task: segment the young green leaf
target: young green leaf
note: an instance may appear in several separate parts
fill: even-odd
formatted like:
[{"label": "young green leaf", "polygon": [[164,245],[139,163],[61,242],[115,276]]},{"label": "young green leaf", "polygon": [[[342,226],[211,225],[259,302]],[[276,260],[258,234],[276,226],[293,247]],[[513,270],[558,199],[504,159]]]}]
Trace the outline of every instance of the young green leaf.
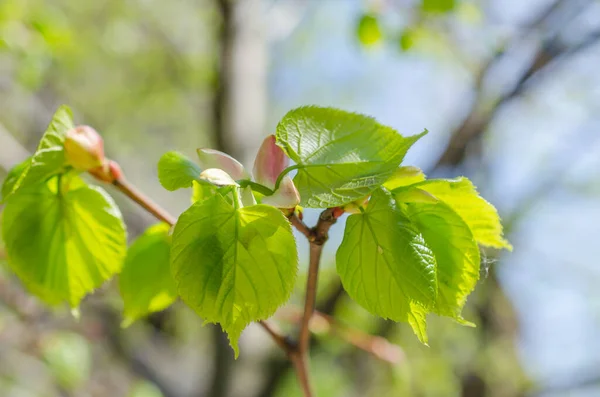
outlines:
[{"label": "young green leaf", "polygon": [[128,325],[134,321],[153,312],[160,311],[171,305],[177,298],[176,286],[170,272],[170,254],[171,238],[169,234],[169,225],[162,223],[150,227],[132,244],[128,251],[119,280],[120,291],[124,302],[124,326]]},{"label": "young green leaf", "polygon": [[389,192],[384,189],[378,189],[373,194],[365,212],[352,215],[348,218],[343,240],[337,252],[336,259],[337,269],[344,287],[350,297],[373,314],[397,321],[407,321],[422,342],[427,343],[425,315],[435,307],[437,291],[434,256],[419,233],[396,203]]},{"label": "young green leaf", "polygon": [[297,170],[294,182],[300,194],[302,206],[320,208],[341,206],[366,196],[386,181],[400,164],[409,148],[427,132],[409,137],[404,137],[391,128],[381,125],[373,118],[336,109],[308,106],[293,110],[286,114],[277,127],[277,142],[296,164],[286,171]]},{"label": "young green leaf", "polygon": [[265,205],[255,205],[237,209],[223,197],[217,194],[193,205],[180,216],[173,234],[171,257],[171,268],[180,297],[208,322],[219,323],[228,334],[232,346],[237,356],[238,352],[237,342],[242,331],[251,322],[268,318],[289,298],[295,282],[298,258],[296,246],[289,221],[278,209]]},{"label": "young green leaf", "polygon": [[[2,230],[9,264],[31,292],[51,305],[66,301],[75,309],[83,297],[120,271],[126,250],[126,232],[119,209],[107,193],[96,187],[89,187],[76,176],[64,175],[62,180],[55,178],[46,183],[39,184],[37,188],[24,189],[8,198],[4,211]],[[58,181],[60,189],[55,188]]]},{"label": "young green leaf", "polygon": [[479,278],[479,266],[480,262],[479,249],[471,231],[467,224],[443,201],[431,202],[413,201],[401,205],[407,215],[422,235],[427,245],[432,251],[436,260],[437,296],[435,310],[437,314],[451,317],[464,324],[466,323],[461,316],[461,312],[468,296],[474,288]]},{"label": "young green leaf", "polygon": [[72,113],[68,107],[63,105],[57,110],[52,119],[48,128],[44,134],[36,151],[27,165],[21,171],[19,177],[15,180],[6,179],[2,191],[4,200],[10,195],[21,188],[31,186],[44,181],[55,175],[65,171],[64,141],[68,130],[73,128]]},{"label": "young green leaf", "polygon": [[412,166],[404,166],[397,168],[387,181],[382,185],[387,189],[391,191],[400,187],[411,185],[422,181],[426,179],[425,175],[422,170],[416,167]]},{"label": "young green leaf", "polygon": [[30,165],[32,157],[27,158],[27,159],[11,168],[6,178],[3,183],[2,188],[2,202],[6,198],[11,194],[13,190],[15,185],[19,179],[21,175]]},{"label": "young green leaf", "polygon": [[198,165],[182,154],[174,151],[171,151],[164,154],[159,161],[158,166],[158,176],[161,184],[166,190],[173,191],[182,188],[188,188],[192,186],[192,182],[198,180],[200,174],[202,170]]},{"label": "young green leaf", "polygon": [[437,198],[443,201],[453,209],[466,223],[470,228],[476,241],[481,245],[512,250],[510,243],[503,238],[503,228],[498,214],[494,206],[481,197],[474,186],[467,178],[462,177],[457,179],[445,180],[430,180],[414,185],[416,187],[430,193]]}]

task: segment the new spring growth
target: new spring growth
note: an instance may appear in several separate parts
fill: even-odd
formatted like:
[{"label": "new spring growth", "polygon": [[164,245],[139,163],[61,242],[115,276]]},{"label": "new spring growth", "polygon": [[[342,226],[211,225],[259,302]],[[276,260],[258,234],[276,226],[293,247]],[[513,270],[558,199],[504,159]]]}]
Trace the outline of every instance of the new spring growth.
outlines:
[{"label": "new spring growth", "polygon": [[[289,159],[281,148],[276,145],[276,139],[274,135],[269,135],[263,142],[257,154],[254,165],[253,171],[254,177],[256,182],[265,186],[272,190],[276,189],[276,182],[279,176],[289,165]],[[279,208],[294,208],[300,203],[300,196],[290,176],[286,174],[282,179],[277,189],[272,195],[263,197],[262,203],[270,205]]]},{"label": "new spring growth", "polygon": [[[276,182],[279,176],[289,165],[289,159],[280,147],[276,145],[275,136],[270,134],[263,142],[257,154],[254,164],[253,171],[254,181],[266,187],[271,190],[275,190],[273,194],[262,197],[262,203],[283,209],[293,209],[300,203],[300,196],[290,176],[284,176],[276,190]],[[218,186],[235,184],[234,181],[249,180],[253,177],[248,173],[240,162],[225,153],[210,149],[197,149],[200,167],[204,170],[199,178]],[[250,187],[246,187],[242,192],[242,201],[246,206],[246,203],[255,203]]]},{"label": "new spring growth", "polygon": [[64,147],[66,162],[77,170],[82,171],[87,171],[95,168],[100,167],[104,164],[104,149],[102,137],[91,127],[83,125],[75,127],[67,131],[64,143]]}]

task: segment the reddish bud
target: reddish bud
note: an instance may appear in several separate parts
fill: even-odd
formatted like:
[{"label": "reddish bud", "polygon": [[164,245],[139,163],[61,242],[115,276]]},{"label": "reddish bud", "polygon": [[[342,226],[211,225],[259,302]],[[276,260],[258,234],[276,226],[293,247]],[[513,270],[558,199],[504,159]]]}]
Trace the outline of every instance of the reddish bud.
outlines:
[{"label": "reddish bud", "polygon": [[337,219],[341,217],[344,214],[345,210],[340,207],[334,207],[333,210],[332,214],[335,219]]},{"label": "reddish bud", "polygon": [[102,166],[104,161],[104,149],[102,137],[92,127],[86,126],[77,126],[67,131],[64,144],[65,156],[67,163],[76,169],[81,171],[85,171]]},{"label": "reddish bud", "polygon": [[253,175],[256,182],[265,186],[270,189],[274,189],[277,180],[282,171],[289,165],[289,159],[281,148],[276,143],[276,139],[274,135],[269,135],[263,142],[257,154],[254,165],[253,171]]}]

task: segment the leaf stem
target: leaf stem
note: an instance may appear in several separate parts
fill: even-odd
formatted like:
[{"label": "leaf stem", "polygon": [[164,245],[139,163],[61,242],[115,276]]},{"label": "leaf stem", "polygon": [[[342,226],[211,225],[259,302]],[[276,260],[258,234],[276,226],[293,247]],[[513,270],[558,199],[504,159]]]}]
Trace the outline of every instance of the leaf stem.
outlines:
[{"label": "leaf stem", "polygon": [[237,181],[240,187],[243,188],[249,186],[251,187],[251,189],[262,194],[266,196],[270,196],[275,192],[265,186],[247,179],[246,179],[244,180]]}]

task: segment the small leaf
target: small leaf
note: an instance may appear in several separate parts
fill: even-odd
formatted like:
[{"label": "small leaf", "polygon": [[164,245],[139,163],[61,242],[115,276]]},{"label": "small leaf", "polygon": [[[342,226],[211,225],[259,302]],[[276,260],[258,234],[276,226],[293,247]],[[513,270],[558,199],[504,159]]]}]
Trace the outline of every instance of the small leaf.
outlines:
[{"label": "small leaf", "polygon": [[246,171],[242,164],[234,158],[225,153],[211,149],[198,149],[197,152],[201,168],[204,170],[212,168],[221,169],[231,176],[235,180],[250,179],[250,175]]},{"label": "small leaf", "polygon": [[433,202],[417,201],[409,201],[404,207],[406,214],[422,235],[428,247],[433,251],[436,261],[436,273],[438,290],[435,311],[438,314],[451,317],[463,323],[461,312],[468,296],[474,288],[479,278],[480,255],[478,246],[468,225],[448,205],[441,201]]},{"label": "small leaf", "polygon": [[11,182],[12,188],[4,187],[2,188],[4,200],[11,194],[22,188],[35,185],[48,179],[53,176],[63,172],[65,169],[64,143],[67,131],[73,128],[72,113],[68,107],[63,105],[57,111],[54,115],[47,130],[42,137],[38,147],[27,167],[22,170],[19,177],[16,181]]},{"label": "small leaf", "polygon": [[171,269],[181,298],[207,322],[219,323],[227,333],[237,358],[238,350],[237,342],[242,331],[251,322],[268,318],[290,297],[296,276],[298,259],[295,241],[289,222],[278,209],[264,205],[256,205],[236,209],[220,195],[215,195],[193,205],[180,216],[173,234],[171,257]]},{"label": "small leaf", "polygon": [[426,178],[422,170],[416,167],[412,166],[402,166],[395,170],[388,180],[385,182],[383,186],[390,191],[399,188],[399,187],[411,185],[422,181]]},{"label": "small leaf", "polygon": [[160,183],[166,190],[173,191],[182,188],[188,188],[192,186],[192,182],[198,179],[202,170],[198,165],[182,154],[174,151],[171,151],[164,154],[159,161],[158,166],[158,175]]},{"label": "small leaf", "polygon": [[455,8],[456,4],[456,0],[422,0],[421,8],[424,12],[429,13],[438,13],[443,14],[451,11]]},{"label": "small leaf", "polygon": [[344,205],[366,196],[386,181],[399,166],[410,146],[427,132],[409,137],[404,137],[391,128],[381,125],[371,117],[330,108],[310,106],[292,110],[282,119],[277,128],[277,142],[296,164],[286,170],[298,169],[294,181],[304,207],[327,208]]},{"label": "small leaf", "polygon": [[365,14],[360,17],[357,26],[357,35],[362,45],[367,46],[367,47],[372,46],[381,42],[383,36],[378,20],[376,16],[372,14]]},{"label": "small leaf", "polygon": [[475,239],[479,244],[496,248],[504,248],[512,250],[510,243],[503,238],[503,228],[498,214],[494,206],[481,197],[478,193],[475,187],[467,178],[462,177],[457,179],[445,180],[430,180],[414,185],[416,187],[430,193],[437,198],[443,201],[453,209],[466,223],[472,231]]},{"label": "small leaf", "polygon": [[170,226],[163,223],[149,227],[142,235],[136,239],[129,249],[119,279],[119,285],[124,304],[124,326],[128,325],[134,321],[151,313],[163,310],[172,304],[177,298],[176,286],[170,271],[170,254],[171,238],[169,234]]},{"label": "small leaf", "polygon": [[365,212],[352,215],[348,218],[343,240],[336,254],[337,269],[344,287],[350,297],[373,314],[396,321],[408,321],[415,333],[423,343],[427,343],[425,314],[434,308],[436,300],[436,289],[435,258],[419,232],[396,204],[390,193],[383,189],[378,189],[373,194]]},{"label": "small leaf", "polygon": [[88,186],[76,176],[68,177],[64,175],[60,187],[56,189],[57,177],[44,184],[39,184],[36,189],[24,189],[8,198],[4,211],[2,229],[9,264],[30,291],[49,304],[56,304],[66,300],[73,309],[78,306],[81,299],[115,274],[120,272],[126,249],[126,233],[121,214],[113,200],[101,188]]}]

